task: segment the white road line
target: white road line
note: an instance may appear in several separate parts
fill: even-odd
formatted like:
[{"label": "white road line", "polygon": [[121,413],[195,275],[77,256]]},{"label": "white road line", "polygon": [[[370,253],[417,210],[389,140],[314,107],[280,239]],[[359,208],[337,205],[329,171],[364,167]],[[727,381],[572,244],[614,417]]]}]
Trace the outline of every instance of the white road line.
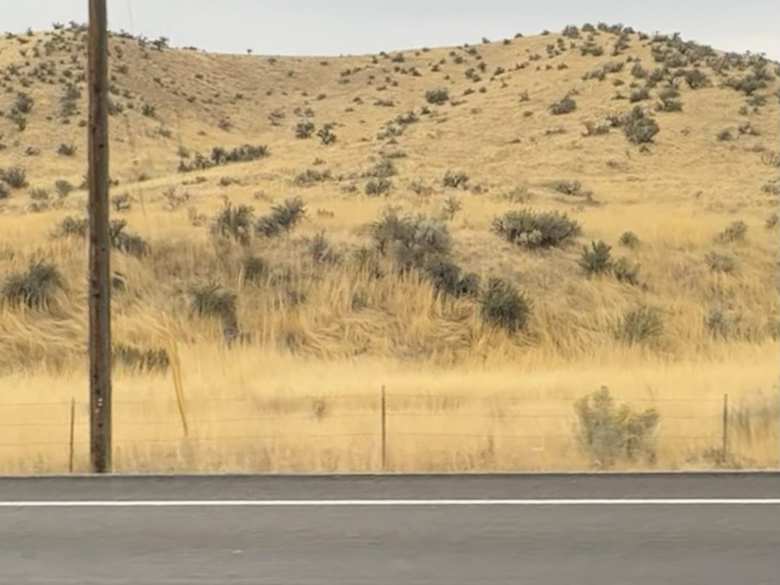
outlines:
[{"label": "white road line", "polygon": [[0,508],[166,508],[189,507],[324,507],[435,507],[516,506],[538,507],[545,506],[685,506],[780,505],[780,498],[657,498],[655,499],[370,499],[338,500],[86,500],[64,501],[0,501]]}]

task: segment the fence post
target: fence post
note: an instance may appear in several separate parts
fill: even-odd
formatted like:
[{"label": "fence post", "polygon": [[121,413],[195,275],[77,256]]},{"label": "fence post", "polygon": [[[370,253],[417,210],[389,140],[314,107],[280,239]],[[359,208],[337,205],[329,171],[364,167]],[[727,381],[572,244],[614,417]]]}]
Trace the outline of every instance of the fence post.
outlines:
[{"label": "fence post", "polygon": [[381,420],[381,468],[384,473],[387,469],[387,426],[386,395],[386,390],[384,384],[381,388],[381,414],[380,412]]},{"label": "fence post", "polygon": [[69,473],[72,474],[74,470],[74,446],[75,424],[75,398],[72,398],[70,406],[69,431]]},{"label": "fence post", "polygon": [[726,464],[728,456],[728,447],[729,415],[728,394],[724,394],[723,404],[722,437],[722,463]]}]

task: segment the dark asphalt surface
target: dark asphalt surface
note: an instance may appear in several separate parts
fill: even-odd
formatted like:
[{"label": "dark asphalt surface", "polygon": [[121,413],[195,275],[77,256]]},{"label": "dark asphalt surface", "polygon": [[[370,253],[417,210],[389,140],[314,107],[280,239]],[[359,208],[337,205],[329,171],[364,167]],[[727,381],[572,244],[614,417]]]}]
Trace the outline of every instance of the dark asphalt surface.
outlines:
[{"label": "dark asphalt surface", "polygon": [[[664,505],[574,506],[286,507],[24,508],[0,507],[0,584],[161,584],[344,585],[460,584],[607,585],[776,585],[780,580],[780,505]],[[780,498],[780,475],[745,475],[535,476],[275,478],[224,477],[25,479],[0,479],[0,502],[68,500],[422,499],[703,498]]]}]

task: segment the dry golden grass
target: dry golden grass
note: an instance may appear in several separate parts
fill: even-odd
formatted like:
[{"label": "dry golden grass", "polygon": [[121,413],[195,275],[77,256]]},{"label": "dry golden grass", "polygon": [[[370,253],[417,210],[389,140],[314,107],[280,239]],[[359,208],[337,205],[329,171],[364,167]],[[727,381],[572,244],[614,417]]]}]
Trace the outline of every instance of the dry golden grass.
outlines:
[{"label": "dry golden grass", "polygon": [[[746,98],[703,64],[714,85],[694,91],[681,84],[682,113],[656,113],[661,131],[647,151],[628,143],[619,128],[604,136],[583,137],[584,122],[627,111],[633,104],[612,97],[630,94],[631,63],[602,82],[582,79],[585,72],[630,56],[652,70],[651,44],[632,35],[628,51],[612,57],[613,34],[595,37],[607,52],[598,59],[570,49],[548,59],[545,51],[558,34],[477,46],[479,59],[462,47],[405,52],[402,64],[383,57],[277,58],[210,55],[191,51],[143,49],[130,39],[113,38],[114,101],[125,109],[111,118],[113,194],[129,194],[133,209],[115,214],[149,242],[152,254],[140,259],[114,253],[114,268],[127,278],[128,290],[114,294],[114,332],[117,343],[170,350],[175,340],[180,356],[191,437],[182,439],[170,371],[164,376],[119,369],[116,385],[117,468],[125,470],[377,471],[378,394],[384,384],[390,400],[391,470],[582,469],[592,464],[577,443],[573,401],[605,385],[635,409],[653,405],[661,415],[656,466],[665,468],[712,467],[720,438],[722,397],[728,392],[734,409],[733,465],[776,466],[778,455],[778,368],[777,228],[765,229],[765,221],[777,208],[777,195],[762,188],[778,175],[765,161],[780,139],[777,80],[758,92],[767,103],[741,114]],[[36,100],[24,132],[0,117],[0,168],[25,167],[30,185],[0,201],[0,279],[42,257],[56,262],[68,285],[43,312],[0,303],[0,472],[59,471],[68,468],[68,416],[71,398],[78,400],[76,469],[86,469],[85,380],[86,295],[84,242],[50,236],[62,219],[81,214],[86,194],[78,190],[60,201],[52,191],[55,180],[82,183],[85,101],[67,126],[59,118],[64,69],[84,73],[79,41],[67,32],[39,34],[23,45],[14,39],[0,40],[6,111],[20,90]],[[518,284],[534,303],[528,330],[514,337],[485,326],[474,301],[441,299],[427,280],[416,273],[375,278],[349,260],[357,247],[372,245],[364,229],[389,205],[435,217],[453,194],[464,206],[449,224],[457,264],[483,277],[500,276]],[[293,193],[305,198],[308,219],[292,234],[275,240],[256,239],[246,248],[213,241],[207,224],[228,200],[253,206],[257,216]],[[584,226],[578,245],[531,254],[502,241],[489,230],[494,216],[522,206],[566,212]],[[219,321],[193,316],[187,291],[194,283],[215,281],[238,293],[238,318],[245,342],[227,349]],[[622,284],[609,277],[587,279],[577,264],[582,244],[601,239],[640,265],[642,287]],[[203,152],[248,143],[269,145],[271,157],[187,174],[178,173],[179,151]],[[628,347],[614,335],[624,313],[643,304],[661,309],[665,331],[650,343]],[[365,196],[366,170],[392,152],[398,173],[388,197]],[[332,147],[294,138],[294,127],[308,108],[318,128],[332,121],[338,140]],[[317,265],[307,254],[307,240],[324,231],[343,262]],[[273,270],[259,286],[242,282],[241,258],[250,252],[264,258]],[[550,187],[554,181],[576,179],[593,192],[594,203],[567,197]],[[392,140],[377,137],[397,115],[413,110],[421,118]],[[712,250],[737,258],[735,274],[712,273],[704,259]],[[452,101],[422,116],[426,90],[447,86]],[[745,242],[719,243],[715,237],[736,219],[749,225]],[[730,338],[717,338],[705,323],[715,309],[729,315]],[[548,106],[574,89],[578,109],[569,115],[551,116]],[[449,169],[469,174],[471,190],[446,189],[441,180]],[[299,172],[329,169],[333,178],[306,187],[294,184]],[[41,83],[32,73],[36,64],[55,61],[54,83]],[[637,233],[642,243],[635,251],[621,248],[617,241],[627,229]],[[32,207],[31,188],[49,189],[49,202]],[[478,84],[463,75],[482,61],[488,65]],[[59,143],[76,144],[76,158],[56,155]],[[739,136],[732,142],[716,140],[725,127]],[[748,120],[759,135],[736,132]],[[153,118],[141,114],[144,103],[156,106]],[[41,149],[40,156],[25,156],[28,145]],[[735,67],[726,76],[746,74]]]},{"label": "dry golden grass", "polygon": [[[189,435],[185,438],[171,376],[141,376],[119,371],[115,385],[116,468],[121,471],[348,471],[369,472],[381,470],[380,398],[383,385],[387,395],[388,469],[394,471],[480,471],[589,469],[591,462],[577,441],[574,402],[583,395],[606,384],[618,398],[636,409],[656,408],[661,417],[657,448],[658,466],[665,469],[703,469],[718,464],[715,454],[721,445],[723,394],[728,389],[732,415],[729,449],[734,463],[749,467],[775,466],[779,457],[775,349],[731,348],[739,354],[739,368],[722,360],[666,363],[623,356],[622,368],[561,363],[538,366],[522,364],[493,367],[414,369],[399,363],[374,360],[324,362],[263,353],[248,347],[227,352],[224,347],[202,345],[182,348],[184,399]],[[68,466],[70,399],[83,397],[86,379],[76,372],[61,376],[16,373],[5,379],[9,387],[25,390],[6,394],[0,404],[5,422],[0,431],[3,473],[66,471]],[[83,399],[78,405],[75,423],[75,469],[82,472],[88,468],[87,413]],[[621,467],[630,469],[643,465],[624,462]]]}]

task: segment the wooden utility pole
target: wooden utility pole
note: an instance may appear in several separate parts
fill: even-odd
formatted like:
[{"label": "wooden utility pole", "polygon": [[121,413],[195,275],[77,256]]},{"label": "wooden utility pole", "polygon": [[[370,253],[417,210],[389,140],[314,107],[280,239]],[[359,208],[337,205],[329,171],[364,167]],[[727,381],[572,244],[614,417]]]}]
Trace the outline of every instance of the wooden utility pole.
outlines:
[{"label": "wooden utility pole", "polygon": [[89,211],[89,337],[90,399],[90,453],[91,469],[93,473],[109,473],[112,468],[111,458],[112,450],[110,282],[109,202],[108,198],[109,180],[108,105],[108,45],[106,0],[89,0],[88,77],[89,105],[88,163]]}]

